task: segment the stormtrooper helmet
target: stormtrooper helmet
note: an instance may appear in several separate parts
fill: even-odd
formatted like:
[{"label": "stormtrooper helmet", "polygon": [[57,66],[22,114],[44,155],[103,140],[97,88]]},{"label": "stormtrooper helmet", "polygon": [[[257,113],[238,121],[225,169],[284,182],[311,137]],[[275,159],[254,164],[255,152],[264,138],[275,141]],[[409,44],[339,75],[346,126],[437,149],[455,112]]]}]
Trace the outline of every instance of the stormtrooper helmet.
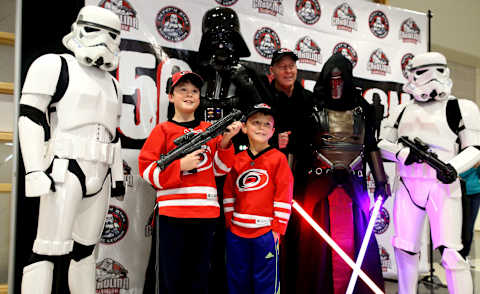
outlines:
[{"label": "stormtrooper helmet", "polygon": [[80,11],[78,15],[77,20],[73,23],[71,32],[63,38],[63,45],[73,52],[77,60],[82,64],[89,66],[94,66],[106,71],[116,70],[118,63],[121,25],[119,17],[110,10],[95,6],[85,6]]},{"label": "stormtrooper helmet", "polygon": [[429,52],[415,56],[412,60],[407,71],[408,78],[408,82],[403,86],[403,90],[413,96],[418,102],[425,102],[433,99],[438,101],[447,99],[450,95],[452,86],[452,81],[450,78],[450,73],[445,56],[437,52]]}]

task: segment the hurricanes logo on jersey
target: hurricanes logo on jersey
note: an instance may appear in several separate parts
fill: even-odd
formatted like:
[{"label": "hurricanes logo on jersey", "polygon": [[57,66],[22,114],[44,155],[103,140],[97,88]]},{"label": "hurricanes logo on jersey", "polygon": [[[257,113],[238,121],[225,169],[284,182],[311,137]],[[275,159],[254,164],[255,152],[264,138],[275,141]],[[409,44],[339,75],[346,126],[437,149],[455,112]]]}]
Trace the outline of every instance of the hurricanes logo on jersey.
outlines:
[{"label": "hurricanes logo on jersey", "polygon": [[238,176],[236,183],[237,187],[240,192],[259,190],[267,185],[269,181],[269,176],[266,170],[260,169],[249,169]]},{"label": "hurricanes logo on jersey", "polygon": [[102,0],[98,5],[98,6],[111,10],[119,16],[121,23],[121,29],[125,31],[130,31],[131,28],[138,30],[138,22],[137,13],[129,2],[125,0]]},{"label": "hurricanes logo on jersey", "polygon": [[373,74],[382,75],[386,75],[386,74],[391,72],[391,67],[390,69],[389,61],[382,49],[378,48],[370,55],[369,61],[367,65],[367,69]]},{"label": "hurricanes logo on jersey", "polygon": [[306,63],[314,65],[317,63],[321,65],[322,61],[321,50],[319,46],[314,42],[310,36],[305,36],[297,41],[294,51],[298,57],[300,63]]},{"label": "hurricanes logo on jersey", "polygon": [[257,52],[263,57],[271,59],[274,53],[277,49],[281,48],[280,40],[277,33],[272,29],[268,27],[263,27],[256,31],[254,38],[254,46]]},{"label": "hurricanes logo on jersey", "polygon": [[357,53],[354,48],[347,43],[345,42],[341,42],[336,45],[333,49],[332,55],[338,52],[339,52],[352,63],[352,66],[355,67],[358,61],[358,57]]},{"label": "hurricanes logo on jersey", "polygon": [[110,258],[106,258],[96,264],[96,294],[119,294],[121,290],[129,290],[129,282],[128,271],[123,265],[116,261]]},{"label": "hurricanes logo on jersey", "polygon": [[370,30],[375,37],[380,38],[384,38],[388,35],[389,29],[389,22],[387,17],[384,12],[380,11],[381,10],[376,10],[371,13],[369,17],[369,24]]},{"label": "hurricanes logo on jersey", "polygon": [[296,13],[298,17],[302,22],[306,24],[311,25],[315,24],[320,19],[321,13],[321,8],[319,2],[316,0],[297,0],[295,6]]},{"label": "hurricanes logo on jersey", "polygon": [[178,8],[173,6],[168,6],[161,9],[158,13],[155,20],[155,24],[158,32],[165,40],[172,42],[179,42],[185,40],[188,36],[191,30],[190,20],[189,19],[185,12]]},{"label": "hurricanes logo on jersey", "polygon": [[414,18],[408,18],[400,24],[399,38],[405,43],[411,43],[416,44],[420,42],[421,41],[420,37],[420,33],[421,33],[420,29],[413,19]]},{"label": "hurricanes logo on jersey", "polygon": [[332,26],[336,26],[337,30],[344,30],[350,32],[352,32],[352,30],[357,30],[357,27],[356,16],[354,12],[348,3],[345,2],[336,7],[336,8],[333,13],[332,18]]},{"label": "hurricanes logo on jersey", "polygon": [[260,13],[269,14],[275,16],[278,14],[283,15],[283,10],[284,10],[282,2],[282,0],[252,0],[252,6],[254,9],[258,9],[259,14]]},{"label": "hurricanes logo on jersey", "polygon": [[408,67],[411,60],[413,59],[414,55],[411,53],[407,53],[402,57],[401,62],[401,67],[403,76],[407,79],[408,79]]}]

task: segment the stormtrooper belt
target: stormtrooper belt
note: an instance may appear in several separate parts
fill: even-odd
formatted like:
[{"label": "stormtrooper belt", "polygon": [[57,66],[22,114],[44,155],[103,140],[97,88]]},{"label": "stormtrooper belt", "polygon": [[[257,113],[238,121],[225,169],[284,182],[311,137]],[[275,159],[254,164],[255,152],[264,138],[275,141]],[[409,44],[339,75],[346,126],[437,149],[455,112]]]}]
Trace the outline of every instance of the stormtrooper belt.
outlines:
[{"label": "stormtrooper belt", "polygon": [[49,148],[51,153],[61,158],[76,159],[104,163],[111,165],[114,159],[115,144],[109,143],[102,143],[90,138],[84,138],[67,134],[62,134],[51,139]]}]

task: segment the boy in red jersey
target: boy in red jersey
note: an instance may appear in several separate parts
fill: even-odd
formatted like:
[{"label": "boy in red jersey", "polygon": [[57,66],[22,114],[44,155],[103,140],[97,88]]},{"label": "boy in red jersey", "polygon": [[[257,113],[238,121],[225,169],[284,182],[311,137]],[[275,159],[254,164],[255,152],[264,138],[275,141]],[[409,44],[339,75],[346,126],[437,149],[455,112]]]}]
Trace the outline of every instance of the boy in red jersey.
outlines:
[{"label": "boy in red jersey", "polygon": [[272,294],[279,293],[278,252],[279,235],[285,233],[291,210],[293,183],[293,177],[286,158],[283,153],[267,144],[274,132],[274,118],[271,108],[265,104],[256,104],[249,113],[246,121],[241,130],[248,135],[249,143],[249,149],[237,154],[232,168],[226,179],[224,189],[224,208],[227,231],[226,242],[227,246],[227,273],[229,290],[229,294],[244,293]]},{"label": "boy in red jersey", "polygon": [[195,151],[172,163],[162,170],[156,164],[162,153],[166,154],[176,147],[173,140],[189,132],[202,132],[212,124],[196,119],[194,114],[200,102],[200,91],[203,81],[200,76],[190,71],[183,71],[173,74],[169,97],[169,101],[174,105],[175,113],[172,119],[156,126],[147,139],[139,154],[139,172],[157,191],[158,223],[159,236],[160,276],[169,293],[207,293],[210,254],[216,219],[220,215],[215,176],[228,173],[234,158],[234,149],[230,139],[241,130],[241,122],[233,122],[223,136],[219,136],[206,143],[202,149]]}]

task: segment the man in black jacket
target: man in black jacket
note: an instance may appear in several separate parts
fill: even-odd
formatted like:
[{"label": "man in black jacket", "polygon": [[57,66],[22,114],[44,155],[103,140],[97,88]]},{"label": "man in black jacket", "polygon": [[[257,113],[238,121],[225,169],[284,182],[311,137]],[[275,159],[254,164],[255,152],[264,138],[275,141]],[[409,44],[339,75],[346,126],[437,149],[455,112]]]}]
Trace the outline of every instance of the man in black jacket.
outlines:
[{"label": "man in black jacket", "polygon": [[297,80],[297,67],[296,62],[298,58],[294,52],[286,48],[280,48],[273,53],[270,69],[273,76],[273,80],[270,84],[270,91],[272,95],[270,103],[276,114],[276,132],[272,140],[274,145],[287,155],[294,153],[294,148],[295,137],[302,131],[299,127],[300,117],[304,117],[312,108],[312,93],[304,88],[301,83]]}]

